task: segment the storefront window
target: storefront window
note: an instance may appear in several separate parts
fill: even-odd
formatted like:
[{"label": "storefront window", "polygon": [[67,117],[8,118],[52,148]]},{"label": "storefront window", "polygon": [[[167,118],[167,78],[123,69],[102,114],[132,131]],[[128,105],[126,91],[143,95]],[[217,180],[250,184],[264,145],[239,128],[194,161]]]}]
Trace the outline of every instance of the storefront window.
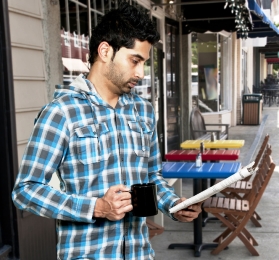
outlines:
[{"label": "storefront window", "polygon": [[198,105],[201,112],[218,112],[222,110],[228,110],[231,106],[231,66],[230,51],[231,45],[227,37],[217,34],[208,34],[192,33],[192,69],[191,73],[192,81],[191,90],[192,88],[193,105],[196,106]]},{"label": "storefront window", "polygon": [[63,73],[63,84],[68,85],[73,79],[75,77],[81,73],[88,73],[89,71],[88,57],[89,53],[89,40],[92,28],[96,26],[98,22],[105,13],[112,9],[117,8],[118,4],[118,0],[60,0],[61,20],[61,45],[62,51]]},{"label": "storefront window", "polygon": [[247,52],[244,50],[242,50],[242,84],[244,92],[247,93],[248,91],[247,74]]},{"label": "storefront window", "polygon": [[167,151],[175,149],[179,149],[180,145],[180,104],[179,81],[179,57],[178,53],[179,49],[179,34],[178,25],[167,19],[166,28],[166,86],[167,118]]},{"label": "storefront window", "polygon": [[219,54],[218,54],[220,62],[219,80],[220,82],[220,98],[219,109],[222,111],[227,110],[231,110],[232,104],[232,50],[232,45],[231,34],[230,34],[223,36],[224,35],[219,35]]}]

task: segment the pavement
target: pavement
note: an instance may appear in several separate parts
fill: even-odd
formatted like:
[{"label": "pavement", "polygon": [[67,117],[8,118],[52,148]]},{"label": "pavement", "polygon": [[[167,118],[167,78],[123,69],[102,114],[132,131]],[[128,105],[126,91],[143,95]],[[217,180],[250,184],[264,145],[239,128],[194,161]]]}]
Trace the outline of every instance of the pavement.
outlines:
[{"label": "pavement", "polygon": [[[244,139],[246,144],[241,149],[239,161],[243,163],[247,161],[248,156],[251,155],[251,148],[255,143],[255,139],[259,138],[259,143],[256,148],[253,158],[255,158],[257,149],[260,145],[262,140],[266,134],[270,135],[269,143],[272,145],[272,158],[276,165],[275,171],[258,205],[257,210],[263,220],[259,220],[263,227],[255,227],[249,221],[246,226],[259,244],[256,249],[261,256],[252,256],[239,238],[235,238],[226,250],[221,251],[218,255],[212,255],[210,249],[203,249],[200,257],[195,257],[193,249],[168,249],[168,245],[172,243],[193,243],[193,223],[181,223],[173,221],[167,217],[164,218],[164,225],[165,229],[163,233],[151,239],[151,243],[155,251],[155,255],[156,260],[172,260],[195,259],[206,260],[210,259],[227,260],[251,259],[270,260],[279,259],[279,218],[275,217],[279,215],[279,205],[278,201],[279,195],[279,130],[279,107],[275,106],[268,107],[264,106],[262,113],[264,123],[260,125],[238,125],[229,129],[229,139],[233,139],[237,140]],[[213,239],[219,235],[224,230],[219,221],[209,221],[203,229],[203,242],[208,243],[212,243]],[[192,189],[192,179],[183,179],[183,196],[190,198],[193,194]]]}]

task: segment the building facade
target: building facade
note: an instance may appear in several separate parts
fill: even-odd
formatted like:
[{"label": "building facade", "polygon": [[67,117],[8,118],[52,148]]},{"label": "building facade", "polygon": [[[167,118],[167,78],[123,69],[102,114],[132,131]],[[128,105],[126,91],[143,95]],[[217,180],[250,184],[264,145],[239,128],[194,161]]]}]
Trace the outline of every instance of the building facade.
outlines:
[{"label": "building facade", "polygon": [[[15,209],[11,201],[10,195],[22,156],[33,127],[34,119],[42,106],[51,101],[56,84],[68,84],[79,73],[86,73],[90,70],[87,62],[88,52],[88,43],[91,33],[99,18],[109,10],[118,7],[118,0],[5,0],[1,4],[0,16],[1,20],[1,58],[0,96],[2,107],[0,114],[4,126],[2,130],[2,144],[0,148],[3,168],[0,184],[0,200],[5,210],[0,212],[0,260],[8,255],[12,259],[30,260],[35,259],[56,259],[56,240],[54,220],[41,218]],[[213,123],[228,123],[233,126],[241,124],[242,114],[241,102],[243,92],[257,82],[265,77],[267,72],[265,60],[261,54],[255,54],[255,45],[247,43],[238,36],[234,27],[232,31],[226,31],[221,28],[213,32],[204,32],[184,31],[186,26],[183,5],[169,5],[167,1],[134,0],[129,3],[138,6],[147,12],[156,24],[161,36],[160,42],[152,48],[150,61],[145,65],[145,77],[134,90],[152,103],[156,111],[158,136],[162,155],[173,149],[179,149],[181,142],[190,138],[189,118],[193,105],[199,105],[206,121]],[[218,20],[216,14],[211,20]],[[260,76],[255,76],[255,71],[258,71]],[[186,5],[188,1],[180,1]],[[200,10],[205,9],[200,5]]]}]

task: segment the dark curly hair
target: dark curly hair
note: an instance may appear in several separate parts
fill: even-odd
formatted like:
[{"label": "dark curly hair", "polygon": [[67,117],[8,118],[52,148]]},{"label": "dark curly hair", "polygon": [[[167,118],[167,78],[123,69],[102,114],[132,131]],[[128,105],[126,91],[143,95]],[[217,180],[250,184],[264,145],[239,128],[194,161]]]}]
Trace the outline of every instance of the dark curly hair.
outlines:
[{"label": "dark curly hair", "polygon": [[89,58],[88,60],[91,65],[95,62],[98,55],[98,47],[101,42],[106,41],[112,47],[114,52],[113,57],[114,59],[115,54],[121,47],[125,47],[130,49],[134,47],[135,43],[135,40],[143,41],[147,41],[152,45],[158,42],[160,38],[160,36],[154,25],[148,15],[142,12],[135,7],[132,6],[125,2],[121,2],[118,9],[112,10],[103,16],[99,24],[92,30],[92,34],[89,47],[90,51]]}]

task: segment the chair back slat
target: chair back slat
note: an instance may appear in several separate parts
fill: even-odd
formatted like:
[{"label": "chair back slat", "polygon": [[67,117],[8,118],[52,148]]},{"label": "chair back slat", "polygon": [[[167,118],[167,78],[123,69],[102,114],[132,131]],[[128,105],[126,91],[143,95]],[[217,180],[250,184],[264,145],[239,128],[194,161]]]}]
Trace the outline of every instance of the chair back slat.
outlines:
[{"label": "chair back slat", "polygon": [[263,160],[261,167],[258,171],[260,171],[260,175],[257,176],[259,176],[253,185],[253,190],[252,188],[251,196],[249,196],[250,210],[254,211],[262,196],[270,180],[275,168],[275,164],[274,164],[270,155],[267,155]]},{"label": "chair back slat", "polygon": [[269,136],[267,133],[266,136],[265,136],[260,148],[254,161],[254,163],[253,167],[257,167],[261,159],[264,154],[264,153],[268,146]]},{"label": "chair back slat", "polygon": [[[261,168],[267,172],[269,166],[265,163],[264,162],[265,159],[269,159],[267,158],[271,155],[272,151],[271,146],[272,145],[268,144],[265,150],[263,155],[261,156],[261,160],[259,162],[257,167],[260,169]],[[257,178],[258,173],[259,175],[263,174],[263,171],[259,171],[257,172],[250,177],[253,178],[252,182],[254,186],[254,182]]]},{"label": "chair back slat", "polygon": [[[204,119],[202,115],[197,107],[196,107],[192,109],[190,117],[190,126],[192,138],[195,140],[202,136],[206,134],[206,129]],[[205,132],[195,132],[192,130],[205,130]]]},{"label": "chair back slat", "polygon": [[216,207],[212,204],[213,199],[211,198],[207,199],[204,204],[204,210],[207,212],[212,214],[220,220],[228,228],[212,241],[220,243],[218,245],[211,253],[215,255],[222,251],[224,249],[237,237],[240,239],[253,256],[260,256],[254,246],[259,244],[245,227],[249,220],[253,221],[253,217],[255,214],[255,210],[270,180],[275,168],[275,165],[272,160],[271,156],[267,151],[261,160],[260,164],[254,179],[252,189],[249,193],[247,193],[244,199],[227,198],[219,197],[218,206]]}]

